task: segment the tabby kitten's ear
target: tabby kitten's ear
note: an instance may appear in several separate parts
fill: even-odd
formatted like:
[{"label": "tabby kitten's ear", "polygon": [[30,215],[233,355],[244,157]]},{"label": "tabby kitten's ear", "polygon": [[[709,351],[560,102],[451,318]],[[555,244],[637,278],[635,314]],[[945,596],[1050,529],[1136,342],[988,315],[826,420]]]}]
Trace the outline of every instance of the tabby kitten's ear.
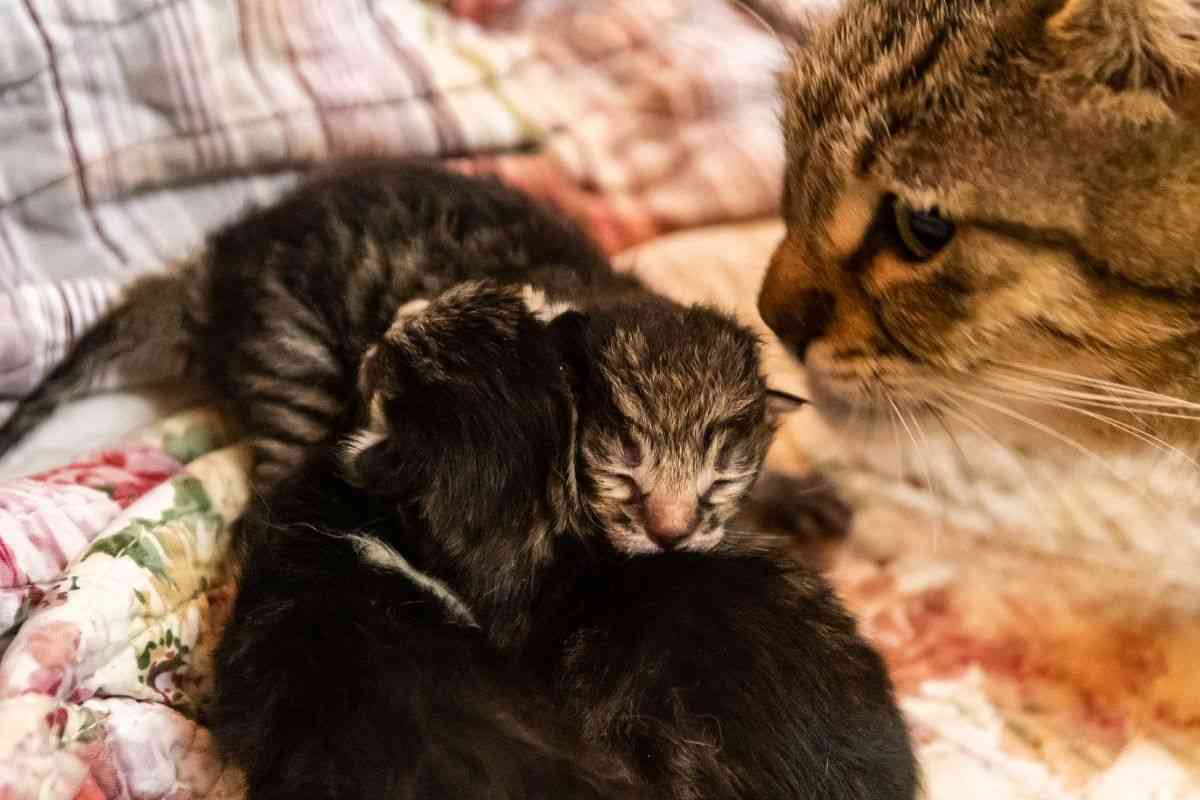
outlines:
[{"label": "tabby kitten's ear", "polygon": [[1200,3],[1195,0],[1066,0],[1047,17],[1046,31],[1050,47],[1067,73],[1117,93],[1142,92],[1168,102],[1181,93],[1197,91],[1196,82],[1200,74]]}]

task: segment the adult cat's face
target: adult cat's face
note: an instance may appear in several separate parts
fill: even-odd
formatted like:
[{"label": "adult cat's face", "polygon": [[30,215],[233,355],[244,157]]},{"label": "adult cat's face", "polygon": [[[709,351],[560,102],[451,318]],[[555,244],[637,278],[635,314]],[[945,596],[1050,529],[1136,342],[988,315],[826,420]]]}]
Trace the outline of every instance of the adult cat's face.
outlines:
[{"label": "adult cat's face", "polygon": [[788,230],[771,263],[758,303],[764,319],[806,365],[813,400],[833,422],[935,410],[947,418],[1032,418],[1031,427],[1081,428],[1127,437],[1129,426],[1189,442],[1198,440],[1196,422],[1161,413],[1195,414],[1142,390],[1200,402],[1200,7],[1188,0],[858,0],[796,57],[784,80],[787,171],[783,211]]}]

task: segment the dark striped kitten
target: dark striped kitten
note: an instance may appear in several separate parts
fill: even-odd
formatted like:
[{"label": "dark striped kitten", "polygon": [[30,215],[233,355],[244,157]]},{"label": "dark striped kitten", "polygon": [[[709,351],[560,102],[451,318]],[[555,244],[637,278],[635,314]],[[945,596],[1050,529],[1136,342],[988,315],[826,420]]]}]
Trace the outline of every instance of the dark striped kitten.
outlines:
[{"label": "dark striped kitten", "polygon": [[347,434],[362,415],[349,391],[366,348],[384,335],[401,305],[471,278],[530,283],[559,294],[642,292],[634,280],[615,276],[603,255],[584,235],[523,195],[492,180],[455,175],[432,164],[383,161],[352,164],[312,180],[270,206],[252,211],[210,236],[202,251],[169,273],[145,276],[130,287],[125,299],[84,335],[65,361],[19,407],[0,429],[0,454],[8,450],[62,400],[97,383],[97,373],[117,369],[130,383],[177,376],[186,362],[188,377],[209,384],[250,438],[255,456],[254,478],[263,490],[296,468],[306,454]]},{"label": "dark striped kitten", "polygon": [[[623,775],[647,796],[669,800],[912,798],[915,785],[913,756],[882,665],[820,578],[797,566],[719,548],[713,553],[671,552],[630,557],[619,516],[606,516],[595,442],[620,440],[631,425],[649,419],[660,429],[646,469],[662,468],[654,454],[672,442],[669,464],[692,463],[715,441],[740,442],[733,453],[715,455],[755,471],[770,423],[752,339],[732,321],[712,311],[661,304],[640,307],[635,325],[624,307],[534,315],[517,289],[475,283],[454,290],[402,318],[368,358],[361,377],[381,439],[360,438],[344,455],[366,494],[344,505],[353,512],[329,525],[327,494],[347,493],[336,470],[312,470],[270,506],[273,536],[252,535],[237,608],[218,655],[215,731],[223,745],[251,774],[252,797],[411,797],[412,775],[463,768],[464,758],[432,759],[458,731],[495,731],[476,739],[469,775],[501,775],[494,796],[482,780],[450,796],[465,798],[515,796],[508,787],[522,785],[528,797],[585,797],[535,782],[561,779],[545,765],[566,765],[578,775]],[[545,742],[562,742],[547,707],[562,708],[593,751],[513,748],[503,720],[518,718]],[[729,431],[693,427],[687,413],[706,402],[692,382],[718,377],[747,385],[719,418]],[[623,398],[625,370],[608,370],[617,354],[634,358],[664,397]],[[436,626],[454,624],[465,642],[474,630],[486,642],[463,645],[461,665],[439,643]],[[676,326],[702,332],[714,358],[695,360]],[[309,516],[278,511],[304,492],[318,494]],[[386,643],[403,656],[399,670],[377,656]],[[421,698],[448,714],[443,720],[421,711]],[[359,665],[354,671],[328,654],[332,649]],[[489,694],[465,691],[462,684],[493,686]],[[536,691],[542,704],[521,701],[521,691]]]}]

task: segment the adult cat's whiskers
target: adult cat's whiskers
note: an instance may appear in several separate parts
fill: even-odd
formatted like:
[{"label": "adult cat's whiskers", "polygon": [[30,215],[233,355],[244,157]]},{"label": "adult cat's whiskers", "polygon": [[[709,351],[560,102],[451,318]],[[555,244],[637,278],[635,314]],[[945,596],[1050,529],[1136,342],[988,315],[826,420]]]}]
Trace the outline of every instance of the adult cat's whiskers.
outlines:
[{"label": "adult cat's whiskers", "polygon": [[[947,414],[985,440],[1000,452],[1006,454],[1023,467],[1028,464],[1028,459],[1016,449],[1005,443],[988,429],[982,420],[973,415],[962,402],[938,390],[942,397],[937,411]],[[1031,478],[1028,469],[1022,468],[1016,473],[1026,488],[1028,495],[1038,507],[1040,515],[1049,519],[1051,507],[1045,502],[1042,489]],[[995,521],[994,505],[983,501],[972,478],[972,489],[977,499],[977,504]],[[1036,528],[1042,534],[1044,546],[1053,550],[1054,541],[1046,538],[1044,529]]]},{"label": "adult cat's whiskers", "polygon": [[[936,419],[953,447],[961,472],[967,479],[966,484],[974,503],[973,508],[986,514],[993,523],[1001,522],[996,516],[993,504],[986,502],[980,491],[980,481],[974,466],[946,419],[946,415],[951,415],[977,435],[987,440],[994,447],[1008,455],[1018,462],[1025,464],[1019,453],[999,440],[981,423],[970,415],[960,402],[944,396],[938,404],[927,404],[927,412]],[[1027,470],[1021,469],[1018,473],[1029,495],[1041,510],[1045,508],[1040,491],[1030,478]]]},{"label": "adult cat's whiskers", "polygon": [[981,396],[977,393],[946,384],[945,391],[954,396],[987,408],[1003,416],[1026,425],[1064,444],[1089,459],[1098,463],[1117,480],[1129,486],[1134,492],[1143,497],[1147,496],[1146,491],[1126,477],[1109,462],[1097,453],[1079,442],[1074,438],[1048,425],[1017,411]]},{"label": "adult cat's whiskers", "polygon": [[[1151,432],[1101,413],[1089,410],[1079,405],[1088,405],[1112,409],[1113,405],[1095,401],[1089,402],[1077,401],[1073,403],[1062,399],[1052,399],[1043,395],[1056,394],[1052,388],[1030,383],[1003,383],[987,378],[984,382],[987,388],[979,390],[993,395],[1016,398],[1021,400],[1062,409],[1091,418],[1107,426],[1128,434],[1147,444],[1165,454],[1175,454],[1200,470],[1200,464],[1185,452]],[[1122,410],[1138,419],[1139,413],[1122,405]]]},{"label": "adult cat's whiskers", "polygon": [[[1016,363],[998,364],[998,368],[1011,370],[1019,375],[1023,373],[1027,375],[1031,373],[1045,376],[1062,383],[1093,387],[1103,392],[1103,394],[1075,389],[1084,395],[1090,395],[1090,399],[1103,400],[1115,400],[1119,397],[1122,402],[1143,406],[1188,409],[1200,412],[1200,403],[1193,402],[1163,394],[1106,380],[1038,366]],[[1200,417],[1185,415],[1188,419],[1200,419]]]},{"label": "adult cat's whiskers", "polygon": [[920,458],[927,486],[939,503],[942,512],[939,516],[938,532],[935,536],[933,545],[936,550],[940,536],[944,531],[945,515],[948,504],[940,486],[934,479],[929,459],[929,441],[920,427],[915,415],[912,415],[912,423],[920,433],[924,448],[918,443],[912,429],[906,420],[906,416],[888,391],[884,388],[884,395],[895,414],[896,418],[904,429],[913,446],[915,454]]},{"label": "adult cat's whiskers", "polygon": [[980,390],[995,396],[1016,398],[1029,402],[1061,409],[1085,416],[1128,434],[1159,451],[1165,453],[1174,453],[1200,470],[1200,464],[1177,447],[1158,437],[1126,422],[1118,421],[1107,415],[1081,408],[1074,404],[1039,396],[1037,391],[1014,389],[993,384]]}]

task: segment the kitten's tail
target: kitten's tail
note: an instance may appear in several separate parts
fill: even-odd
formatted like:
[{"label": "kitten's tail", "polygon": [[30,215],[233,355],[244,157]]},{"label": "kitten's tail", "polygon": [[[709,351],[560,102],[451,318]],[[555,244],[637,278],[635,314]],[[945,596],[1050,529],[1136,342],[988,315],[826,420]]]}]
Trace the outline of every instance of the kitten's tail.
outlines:
[{"label": "kitten's tail", "polygon": [[184,325],[189,277],[195,264],[189,263],[167,274],[153,274],[139,279],[127,288],[122,299],[81,336],[65,357],[30,394],[21,399],[9,418],[0,427],[0,457],[4,456],[67,400],[112,383],[117,374],[123,385],[150,384],[184,376],[189,340]]}]

